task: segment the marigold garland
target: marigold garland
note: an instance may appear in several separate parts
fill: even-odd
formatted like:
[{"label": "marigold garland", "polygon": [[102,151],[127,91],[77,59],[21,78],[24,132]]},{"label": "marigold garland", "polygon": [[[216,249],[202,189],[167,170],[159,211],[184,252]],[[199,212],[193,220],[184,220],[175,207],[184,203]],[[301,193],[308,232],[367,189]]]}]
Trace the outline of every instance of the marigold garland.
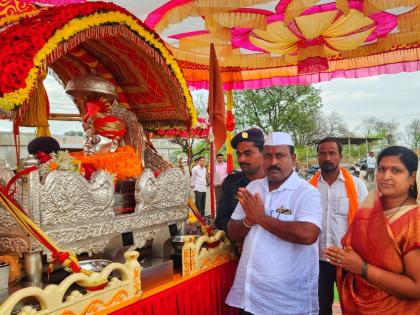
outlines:
[{"label": "marigold garland", "polygon": [[98,153],[94,155],[88,156],[84,155],[83,151],[81,151],[70,153],[72,157],[81,163],[85,163],[93,165],[96,169],[100,170],[104,170],[110,173],[116,174],[116,178],[119,180],[138,177],[142,173],[142,168],[140,160],[134,150],[131,146],[126,145],[118,148],[116,152],[110,153]]},{"label": "marigold garland", "polygon": [[[10,82],[8,76],[13,77],[16,83],[11,92],[1,91],[3,95],[0,99],[0,108],[6,111],[12,110],[16,106],[22,105],[27,100],[34,85],[38,77],[39,69],[48,56],[59,44],[80,32],[92,27],[110,23],[124,24],[153,47],[158,50],[166,62],[173,72],[181,86],[191,118],[192,127],[197,124],[197,116],[186,81],[177,62],[161,40],[158,35],[153,33],[137,19],[131,15],[124,9],[113,4],[105,3],[90,3],[92,4],[74,5],[70,5],[65,8],[65,12],[60,14],[61,23],[54,20],[54,13],[58,13],[56,8],[52,8],[44,13],[38,15],[37,18],[45,20],[50,20],[57,23],[44,23],[40,29],[33,30],[39,34],[48,33],[53,35],[46,39],[39,37],[40,42],[32,43],[34,50],[44,41],[43,45],[37,52],[32,61],[26,58],[20,61],[25,63],[20,68],[22,76],[27,74],[23,84],[14,69],[10,66],[10,73],[3,71],[4,78],[6,82]],[[66,18],[67,23],[62,22],[62,18]],[[22,19],[24,25],[29,20]],[[29,55],[34,53],[36,51],[29,51]],[[78,18],[81,15],[87,15],[84,17]],[[6,58],[11,56],[6,54]],[[103,12],[108,10],[112,12]]]}]

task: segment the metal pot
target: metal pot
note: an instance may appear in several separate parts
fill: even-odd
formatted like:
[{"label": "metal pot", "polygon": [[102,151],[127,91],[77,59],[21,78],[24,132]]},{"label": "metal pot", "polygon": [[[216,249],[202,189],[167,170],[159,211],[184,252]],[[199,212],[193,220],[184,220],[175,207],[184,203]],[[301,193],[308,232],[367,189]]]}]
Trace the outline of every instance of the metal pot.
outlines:
[{"label": "metal pot", "polygon": [[[86,270],[94,272],[99,272],[112,262],[112,261],[104,259],[90,259],[92,260],[87,260],[79,261],[79,263],[80,267]],[[67,270],[67,266],[65,269]]]}]

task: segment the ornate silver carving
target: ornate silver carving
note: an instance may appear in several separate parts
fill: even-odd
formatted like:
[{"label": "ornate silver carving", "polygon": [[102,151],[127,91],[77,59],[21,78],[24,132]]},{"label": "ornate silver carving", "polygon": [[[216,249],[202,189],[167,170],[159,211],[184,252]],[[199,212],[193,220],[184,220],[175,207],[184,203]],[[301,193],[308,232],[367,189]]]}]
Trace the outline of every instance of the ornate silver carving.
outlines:
[{"label": "ornate silver carving", "polygon": [[97,151],[97,144],[101,141],[100,137],[96,134],[93,128],[90,128],[86,130],[86,131],[83,142],[83,151],[85,155],[92,155],[96,153]]},{"label": "ornate silver carving", "polygon": [[136,203],[137,201],[136,212],[142,212],[149,211],[153,209],[166,208],[170,206],[173,207],[175,206],[186,205],[190,190],[189,177],[183,174],[181,170],[177,168],[172,168],[162,172],[156,179],[151,170],[145,170],[136,183]]},{"label": "ornate silver carving", "polygon": [[5,187],[11,178],[13,178],[14,174],[13,170],[7,165],[6,166],[6,162],[2,160],[0,160],[0,184]]},{"label": "ornate silver carving", "polygon": [[5,209],[0,206],[1,211],[0,212],[0,224],[2,232],[7,232],[11,234],[17,230],[18,228],[19,230],[19,226],[14,218],[8,213],[7,213]]},{"label": "ornate silver carving", "polygon": [[[163,227],[171,223],[177,223],[186,219],[188,212],[187,199],[189,195],[189,177],[184,175],[179,169],[169,169],[156,178],[150,170],[145,170],[136,182],[136,210],[133,214],[115,216],[113,209],[113,199],[114,189],[112,176],[104,172],[96,172],[89,183],[81,175],[73,172],[57,171],[51,172],[45,179],[45,184],[41,184],[38,171],[31,172],[25,179],[23,187],[24,195],[23,204],[29,215],[57,245],[60,249],[69,250],[77,254],[85,252],[92,254],[101,253],[105,248],[110,237],[121,232],[132,231],[134,236],[135,245],[142,248],[148,240],[152,240],[158,231]],[[4,209],[0,209],[0,251],[7,251],[24,252],[42,249],[39,243],[31,237],[28,237],[26,233]],[[48,251],[44,249],[44,253],[51,255]]]},{"label": "ornate silver carving", "polygon": [[115,233],[113,227],[113,222],[106,221],[108,222],[95,222],[95,223],[73,226],[66,228],[61,228],[54,230],[48,230],[48,236],[57,241],[57,243],[64,244],[76,243],[85,239],[87,235],[90,238],[94,238],[103,236]]},{"label": "ornate silver carving", "polygon": [[24,252],[28,252],[30,248],[29,245],[29,240],[24,238],[14,237],[10,237],[0,236],[0,247],[2,252],[16,252],[20,253]]},{"label": "ornate silver carving", "polygon": [[[15,175],[11,167],[4,162],[6,161],[0,160],[0,183],[4,188],[13,177]],[[16,201],[20,204],[22,201],[22,192],[21,181],[17,179],[15,186],[11,188],[16,190],[13,196]]]},{"label": "ornate silver carving", "polygon": [[112,175],[102,171],[94,173],[89,182],[79,174],[74,172],[54,171],[47,176],[45,183],[41,188],[41,192],[42,226],[51,226],[61,224],[79,223],[86,222],[93,219],[112,218],[114,214],[112,207],[114,190],[113,179]]}]

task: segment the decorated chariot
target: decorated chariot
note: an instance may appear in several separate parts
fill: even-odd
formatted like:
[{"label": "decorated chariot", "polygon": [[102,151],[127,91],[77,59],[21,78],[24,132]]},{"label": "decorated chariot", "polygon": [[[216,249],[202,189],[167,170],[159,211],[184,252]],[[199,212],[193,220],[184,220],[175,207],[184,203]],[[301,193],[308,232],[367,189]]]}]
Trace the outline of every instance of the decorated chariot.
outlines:
[{"label": "decorated chariot", "polygon": [[[173,237],[178,235],[191,207],[189,173],[165,161],[157,152],[150,141],[150,134],[185,136],[197,134],[197,116],[185,79],[176,61],[159,36],[126,10],[113,4],[97,3],[41,8],[28,4],[20,4],[18,12],[0,19],[1,44],[0,63],[0,118],[13,121],[13,132],[16,142],[18,166],[14,171],[4,163],[0,164],[0,256],[14,272],[7,286],[1,290],[0,314],[106,314],[139,301],[143,294],[142,281],[152,287],[167,274],[166,281],[173,281],[172,255],[179,254],[180,272],[186,277],[210,269],[234,258],[229,242],[223,231],[205,233],[201,236],[178,237],[178,249],[172,246]],[[79,112],[74,118],[81,120],[85,131],[83,152],[39,152],[24,159],[19,159],[19,126],[37,127],[37,135],[48,135],[49,103],[43,82],[47,73],[53,74],[71,96]],[[99,149],[100,136],[108,138],[111,142]],[[142,277],[149,266],[150,279]],[[65,270],[55,266],[60,264],[65,265]]]}]

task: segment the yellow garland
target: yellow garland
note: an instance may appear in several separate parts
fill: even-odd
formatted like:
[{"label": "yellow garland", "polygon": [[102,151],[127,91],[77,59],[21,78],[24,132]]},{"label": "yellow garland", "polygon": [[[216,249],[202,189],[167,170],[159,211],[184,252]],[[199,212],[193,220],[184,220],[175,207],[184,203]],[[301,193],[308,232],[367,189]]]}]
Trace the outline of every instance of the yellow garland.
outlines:
[{"label": "yellow garland", "polygon": [[58,47],[61,42],[68,39],[78,33],[92,27],[107,23],[115,23],[127,25],[130,29],[136,33],[152,46],[158,49],[165,61],[171,68],[180,84],[186,101],[188,110],[191,116],[192,126],[197,125],[197,114],[193,104],[191,96],[185,79],[177,62],[167,48],[150,32],[138,24],[135,19],[120,12],[108,12],[106,13],[96,13],[86,17],[73,19],[56,32],[37,53],[34,59],[34,66],[29,72],[25,80],[26,84],[26,88],[21,88],[9,93],[4,94],[4,98],[0,98],[0,108],[6,111],[12,110],[16,106],[21,105],[29,96],[31,90],[37,78],[38,68],[51,52]]},{"label": "yellow garland", "polygon": [[32,17],[37,15],[46,10],[48,8],[41,8],[43,9],[39,9],[32,11],[26,12],[19,14],[15,14],[3,17],[4,18],[0,18],[0,26],[3,26],[10,23],[16,22],[26,17]]}]

